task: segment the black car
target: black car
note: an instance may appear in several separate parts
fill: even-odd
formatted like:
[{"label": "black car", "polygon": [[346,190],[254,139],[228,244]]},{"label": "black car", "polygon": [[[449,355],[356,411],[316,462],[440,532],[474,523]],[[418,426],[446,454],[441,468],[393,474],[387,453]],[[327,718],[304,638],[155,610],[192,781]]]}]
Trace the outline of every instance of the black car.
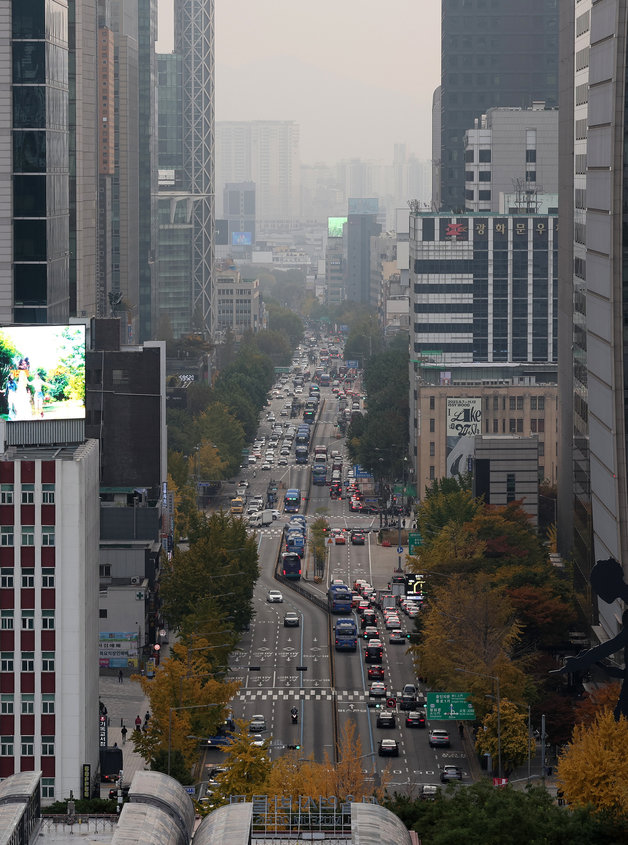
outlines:
[{"label": "black car", "polygon": [[384,680],[384,670],[383,666],[379,665],[373,665],[368,668],[368,681],[377,680]]},{"label": "black car", "polygon": [[365,545],[365,536],[363,532],[352,532],[351,537],[351,543],[354,545]]},{"label": "black car", "polygon": [[396,728],[396,718],[394,713],[389,711],[379,711],[377,717],[376,724],[377,728]]},{"label": "black car", "polygon": [[384,739],[379,742],[378,747],[378,752],[379,756],[399,756],[399,749],[398,742],[393,739]]},{"label": "black car", "polygon": [[363,637],[366,641],[373,639],[379,639],[379,631],[374,625],[368,625],[364,627],[363,633]]},{"label": "black car", "polygon": [[363,613],[361,619],[361,628],[366,630],[366,627],[370,627],[375,625],[377,617],[375,611],[371,609],[366,609]]},{"label": "black car", "polygon": [[426,728],[426,713],[422,710],[417,711],[411,711],[407,714],[405,722],[407,727],[416,728]]},{"label": "black car", "polygon": [[381,641],[377,640],[370,640],[365,650],[365,661],[380,664],[382,660],[383,650]]}]

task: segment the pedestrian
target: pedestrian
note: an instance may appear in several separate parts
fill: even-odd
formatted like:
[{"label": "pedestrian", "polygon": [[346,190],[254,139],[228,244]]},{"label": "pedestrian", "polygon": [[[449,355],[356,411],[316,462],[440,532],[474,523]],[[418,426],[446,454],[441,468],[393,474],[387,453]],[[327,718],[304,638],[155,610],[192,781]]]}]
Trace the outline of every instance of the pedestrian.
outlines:
[{"label": "pedestrian", "polygon": [[121,729],[122,741],[122,745],[124,746],[126,742],[127,730],[126,726],[124,724]]},{"label": "pedestrian", "polygon": [[122,669],[120,669],[118,675],[118,681],[121,685],[123,683],[123,679],[124,677]]},{"label": "pedestrian", "polygon": [[150,719],[150,714],[148,710],[147,710],[145,714],[144,721],[147,723]]},{"label": "pedestrian", "polygon": [[142,720],[139,714],[138,713],[135,720],[135,724],[136,730],[140,730],[142,725]]}]

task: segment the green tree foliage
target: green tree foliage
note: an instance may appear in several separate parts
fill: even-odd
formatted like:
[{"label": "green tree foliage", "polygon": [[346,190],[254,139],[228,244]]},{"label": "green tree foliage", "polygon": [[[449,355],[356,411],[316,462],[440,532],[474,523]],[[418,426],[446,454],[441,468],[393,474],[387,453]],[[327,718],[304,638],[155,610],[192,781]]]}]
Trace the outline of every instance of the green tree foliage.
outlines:
[{"label": "green tree foliage", "polygon": [[[434,488],[426,494],[417,511],[417,525],[426,547],[436,539],[444,527],[450,525],[463,525],[472,520],[477,513],[481,511],[483,506],[481,501],[474,498],[462,480],[453,490],[449,491]],[[456,482],[456,479],[448,479],[452,482]]]},{"label": "green tree foliage", "polygon": [[194,448],[197,443],[193,417],[184,410],[176,409],[168,409],[166,416],[168,431],[168,446],[171,451],[180,453],[182,455],[189,455],[193,452]]},{"label": "green tree foliage", "polygon": [[236,795],[244,796],[249,800],[254,794],[262,794],[272,768],[268,752],[269,739],[261,746],[254,745],[254,738],[248,730],[248,723],[243,720],[236,720],[236,729],[225,749],[224,755],[226,771],[218,775],[217,803],[229,803],[229,796]]},{"label": "green tree foliage", "polygon": [[168,487],[172,491],[173,487],[180,488],[184,487],[188,482],[189,478],[188,474],[189,468],[189,463],[182,453],[169,450],[168,455],[168,469],[170,476]]},{"label": "green tree foliage", "polygon": [[371,357],[381,352],[383,348],[383,343],[381,331],[377,317],[374,313],[369,313],[361,318],[354,318],[349,325],[350,330],[344,348],[344,360],[358,360],[364,368]]},{"label": "green tree foliage", "polygon": [[291,347],[290,338],[285,331],[271,330],[261,331],[255,335],[255,344],[261,353],[268,356],[276,366],[288,366],[291,360]]},{"label": "green tree foliage", "polygon": [[470,786],[441,795],[434,801],[421,801],[397,794],[385,804],[388,808],[399,816],[407,827],[416,831],[424,845],[452,845],[457,842],[469,845],[575,845],[614,845],[628,839],[628,827],[625,822],[596,814],[587,809],[566,810],[557,806],[548,791],[539,786],[517,791],[511,787],[495,789],[490,782],[484,780]]},{"label": "green tree foliage", "polygon": [[[498,721],[496,701],[493,709],[486,715],[477,736],[476,748],[480,754],[490,753],[495,770],[501,745],[502,771],[508,777],[514,768],[523,763],[528,757],[528,752],[534,754],[535,744],[533,738],[528,738],[527,716],[520,712],[514,703],[505,698],[501,698],[500,705],[500,717]],[[501,743],[498,740],[501,735]]]},{"label": "green tree foliage", "polygon": [[196,420],[195,427],[197,442],[207,442],[217,449],[219,458],[225,463],[225,469],[221,477],[227,477],[237,469],[241,460],[242,450],[246,442],[243,428],[241,424],[225,405],[214,401]]},{"label": "green tree foliage", "polygon": [[164,614],[175,628],[183,626],[188,617],[194,617],[198,603],[207,597],[224,597],[221,606],[228,607],[233,620],[230,626],[236,630],[244,628],[251,621],[253,610],[252,605],[253,589],[259,574],[257,549],[254,537],[248,535],[243,519],[219,511],[208,518],[200,516],[194,533],[190,532],[190,551],[176,551],[172,559],[164,564],[160,587]]},{"label": "green tree foliage", "polygon": [[303,323],[300,317],[292,311],[286,308],[276,305],[272,305],[268,307],[268,325],[270,330],[284,335],[290,348],[294,349],[302,340],[304,332]]}]

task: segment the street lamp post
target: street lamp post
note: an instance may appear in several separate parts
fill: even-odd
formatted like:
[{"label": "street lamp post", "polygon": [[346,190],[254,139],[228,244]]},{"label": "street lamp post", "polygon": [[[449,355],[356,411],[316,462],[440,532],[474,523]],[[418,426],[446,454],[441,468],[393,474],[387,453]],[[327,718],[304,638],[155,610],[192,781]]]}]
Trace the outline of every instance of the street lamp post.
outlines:
[{"label": "street lamp post", "polygon": [[497,725],[498,751],[498,776],[501,780],[502,774],[501,734],[501,710],[500,685],[499,676],[486,673],[477,673],[461,667],[456,667],[455,671],[486,678],[494,680],[496,684]]}]

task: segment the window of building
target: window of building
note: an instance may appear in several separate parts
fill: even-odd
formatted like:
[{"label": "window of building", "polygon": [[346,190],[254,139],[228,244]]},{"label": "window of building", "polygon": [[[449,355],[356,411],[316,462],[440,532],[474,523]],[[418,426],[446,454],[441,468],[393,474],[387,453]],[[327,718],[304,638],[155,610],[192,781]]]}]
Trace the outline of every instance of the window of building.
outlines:
[{"label": "window of building", "polygon": [[508,473],[506,477],[506,498],[507,502],[511,502],[515,500],[515,473]]},{"label": "window of building", "polygon": [[479,152],[479,163],[491,163],[491,149],[481,149],[477,152]]},{"label": "window of building", "polygon": [[530,428],[532,433],[536,433],[537,431],[537,422],[536,418],[531,418],[530,421]]},{"label": "window of building", "polygon": [[519,395],[516,399],[516,406],[517,410],[523,410],[524,404],[524,397]]},{"label": "window of building", "polygon": [[42,568],[42,587],[47,588],[54,588],[55,584],[55,572],[54,568]]},{"label": "window of building", "polygon": [[31,567],[27,568],[22,568],[21,583],[22,588],[30,588],[34,587],[34,569]]},{"label": "window of building", "polygon": [[108,610],[105,608],[100,608],[99,611],[99,618],[104,619],[108,618]]},{"label": "window of building", "polygon": [[14,484],[2,484],[0,487],[0,504],[13,504],[14,498]]},{"label": "window of building", "polygon": [[34,546],[35,540],[35,530],[34,526],[22,526],[21,533],[21,542],[22,546]]},{"label": "window of building", "polygon": [[21,626],[22,630],[34,630],[34,610],[21,610]]},{"label": "window of building", "polygon": [[430,433],[434,433],[435,431],[435,420],[434,418],[430,418],[429,425],[429,429]]},{"label": "window of building", "polygon": [[14,652],[0,652],[0,671],[5,672],[14,672]]},{"label": "window of building", "polygon": [[99,567],[99,578],[107,578],[111,577],[111,564],[100,564]]},{"label": "window of building", "polygon": [[42,671],[47,672],[55,672],[55,656],[54,652],[42,652]]},{"label": "window of building", "polygon": [[516,433],[516,421],[514,418],[510,418],[509,421],[509,432],[512,433]]},{"label": "window of building", "polygon": [[479,202],[480,201],[487,201],[491,200],[491,191],[489,190],[479,190],[478,195]]},{"label": "window of building", "polygon": [[55,545],[55,526],[42,526],[42,546],[46,546],[50,547]]},{"label": "window of building", "polygon": [[112,369],[112,381],[114,386],[124,385],[128,384],[128,371],[125,369]]},{"label": "window of building", "polygon": [[34,736],[22,736],[21,741],[21,756],[34,756]]},{"label": "window of building", "polygon": [[522,433],[523,431],[523,418],[517,418],[517,428],[516,426],[517,433]]},{"label": "window of building", "polygon": [[2,694],[0,697],[0,714],[5,715],[14,715],[14,696],[11,692],[10,694]]},{"label": "window of building", "polygon": [[21,672],[34,672],[34,652],[28,652],[24,651],[21,655]]},{"label": "window of building", "polygon": [[42,756],[54,756],[55,752],[55,736],[42,736],[41,745],[41,752]]},{"label": "window of building", "polygon": [[532,170],[528,170],[530,171],[526,171],[526,181],[531,182],[536,182],[536,171]]},{"label": "window of building", "polygon": [[42,694],[42,714],[49,715],[53,715],[55,712],[55,694]]},{"label": "window of building", "polygon": [[34,484],[23,484],[21,491],[21,504],[34,504]]},{"label": "window of building", "polygon": [[41,794],[43,798],[50,799],[55,797],[55,778],[41,778]]},{"label": "window of building", "polygon": [[469,163],[473,163],[474,159],[474,150],[471,148],[465,150],[465,162]]},{"label": "window of building", "polygon": [[499,421],[497,418],[493,418],[493,433],[499,433]]},{"label": "window of building", "polygon": [[12,568],[5,567],[5,568],[0,569],[0,587],[10,589],[12,589],[14,585],[14,572]]},{"label": "window of building", "polygon": [[42,610],[42,630],[55,630],[55,610]]},{"label": "window of building", "polygon": [[516,401],[515,397],[511,396],[510,398],[509,396],[509,406],[510,410],[515,410],[516,408]]},{"label": "window of building", "polygon": [[432,464],[429,469],[429,476],[430,480],[435,480],[435,468]]},{"label": "window of building", "polygon": [[34,694],[24,694],[24,692],[21,696],[21,715],[34,715]]},{"label": "window of building", "polygon": [[527,149],[526,152],[526,162],[529,163],[535,163],[537,159],[536,154],[537,153],[536,149]]},{"label": "window of building", "polygon": [[537,408],[537,397],[531,395],[530,400],[530,406],[531,410],[536,410]]},{"label": "window of building", "polygon": [[538,399],[538,410],[544,410],[544,396],[539,396]]},{"label": "window of building", "polygon": [[465,181],[468,182],[474,181],[474,175],[473,171],[465,171]]},{"label": "window of building", "polygon": [[14,610],[2,610],[0,613],[0,626],[1,630],[14,630]]},{"label": "window of building", "polygon": [[479,174],[479,181],[482,182],[490,182],[491,180],[491,171],[480,171]]},{"label": "window of building", "polygon": [[55,484],[42,484],[42,504],[55,504]]},{"label": "window of building", "polygon": [[434,410],[435,408],[435,396],[430,396],[429,399],[429,408],[430,410]]},{"label": "window of building", "polygon": [[537,422],[538,426],[538,432],[540,433],[544,433],[544,425],[545,421],[543,418],[539,418]]},{"label": "window of building", "polygon": [[0,736],[0,754],[3,758],[10,757],[14,756],[14,736]]},{"label": "window of building", "polygon": [[435,456],[435,443],[434,441],[430,441],[429,449],[429,453],[431,457]]},{"label": "window of building", "polygon": [[544,445],[545,445],[543,441],[538,442],[538,453],[540,457],[544,457]]},{"label": "window of building", "polygon": [[0,529],[0,545],[4,547],[14,547],[14,530],[13,526],[2,526]]}]

